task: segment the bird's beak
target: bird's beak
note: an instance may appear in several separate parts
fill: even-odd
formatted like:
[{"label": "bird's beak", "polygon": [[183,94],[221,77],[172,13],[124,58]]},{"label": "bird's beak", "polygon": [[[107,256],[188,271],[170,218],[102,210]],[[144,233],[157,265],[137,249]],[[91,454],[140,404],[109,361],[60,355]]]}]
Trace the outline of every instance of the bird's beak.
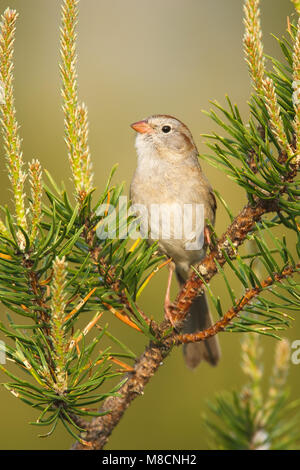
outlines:
[{"label": "bird's beak", "polygon": [[150,126],[146,120],[144,120],[136,122],[130,125],[136,131],[142,134],[149,133],[153,132],[153,128]]}]

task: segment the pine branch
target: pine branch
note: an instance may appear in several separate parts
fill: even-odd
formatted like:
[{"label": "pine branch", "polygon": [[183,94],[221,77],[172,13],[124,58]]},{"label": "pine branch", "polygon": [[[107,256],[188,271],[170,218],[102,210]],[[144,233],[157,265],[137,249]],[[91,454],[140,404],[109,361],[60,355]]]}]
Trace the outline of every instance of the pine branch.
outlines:
[{"label": "pine branch", "polygon": [[31,189],[31,195],[32,199],[31,206],[31,212],[32,216],[31,227],[30,241],[34,242],[37,236],[38,226],[41,221],[42,217],[42,192],[43,194],[42,185],[42,170],[40,162],[37,160],[33,160],[29,166],[29,177]]},{"label": "pine branch", "polygon": [[244,3],[244,15],[245,33],[243,38],[246,60],[248,64],[251,77],[255,87],[258,93],[261,93],[263,88],[263,83],[265,72],[265,62],[263,52],[262,35],[260,21],[260,17],[259,0],[250,0]]},{"label": "pine branch", "polygon": [[[105,275],[107,283],[117,296],[120,302],[125,308],[124,314],[126,315],[126,310],[130,312],[135,318],[135,311],[138,311],[140,315],[145,322],[153,331],[157,331],[158,327],[155,321],[150,319],[135,302],[131,305],[123,287],[120,284],[120,279],[116,275],[115,269],[113,265],[107,266],[105,260],[101,255],[101,247],[97,243],[97,239],[95,229],[94,227],[90,227],[88,220],[86,220],[84,234],[86,242],[89,248],[90,255],[98,269],[101,276]],[[135,324],[132,325],[134,328]],[[127,324],[131,324],[127,322]]]},{"label": "pine branch", "polygon": [[92,168],[88,143],[88,132],[87,109],[84,104],[79,104],[78,99],[76,63],[77,62],[76,47],[76,29],[78,13],[78,0],[64,0],[62,7],[61,49],[61,63],[60,68],[61,72],[62,84],[63,109],[65,118],[65,140],[67,145],[70,163],[72,171],[77,195],[80,201],[83,201],[86,196],[92,189],[93,179]]},{"label": "pine branch", "polygon": [[[134,398],[143,392],[144,388],[152,376],[159,367],[170,352],[173,346],[191,342],[202,341],[224,330],[237,315],[259,295],[259,293],[271,286],[275,283],[291,276],[295,273],[299,273],[300,267],[300,262],[295,266],[288,266],[283,269],[281,273],[275,273],[264,280],[260,282],[260,286],[257,286],[247,292],[236,302],[236,306],[228,310],[221,320],[217,322],[209,328],[194,334],[179,334],[174,331],[168,335],[169,327],[166,321],[162,323],[159,330],[160,340],[158,344],[151,343],[144,353],[136,363],[133,371],[128,374],[126,383],[121,388],[119,392],[121,397],[116,398],[112,397],[105,402],[101,412],[109,409],[117,411],[103,417],[94,419],[88,427],[84,438],[93,445],[88,449],[102,449],[106,443],[111,433]],[[76,443],[72,449],[86,449],[86,446],[81,443]]]},{"label": "pine branch", "polygon": [[300,262],[295,266],[289,266],[279,273],[273,273],[273,275],[260,282],[260,286],[256,286],[250,290],[249,290],[237,301],[235,306],[231,307],[224,315],[221,319],[209,328],[192,334],[180,334],[174,337],[174,341],[176,345],[180,345],[180,344],[200,341],[215,335],[220,332],[225,330],[225,329],[239,313],[257,297],[263,290],[284,279],[291,276],[296,273],[300,273]]},{"label": "pine branch", "polygon": [[144,393],[144,388],[160,366],[170,351],[170,348],[163,345],[150,344],[136,363],[133,371],[128,374],[124,385],[120,388],[118,397],[113,397],[106,399],[100,411],[108,413],[100,418],[95,418],[88,426],[83,436],[86,441],[90,443],[88,447],[77,441],[72,448],[74,450],[96,450],[103,449],[109,438],[112,432],[119,422],[126,410],[133,400]]},{"label": "pine branch", "polygon": [[[12,59],[14,50],[13,47],[15,39],[15,26],[18,15],[16,11],[7,8],[1,18],[0,33],[0,80],[3,90],[3,102],[0,106],[2,130],[9,178],[11,182],[14,196],[17,222],[25,231],[27,227],[26,213],[24,197],[24,185],[27,174],[22,171],[23,163],[23,159],[21,147],[21,139],[18,132],[18,123],[16,119],[16,111],[14,103],[13,88],[13,64]],[[24,248],[24,240],[22,234],[18,231],[18,236],[20,247]]]}]

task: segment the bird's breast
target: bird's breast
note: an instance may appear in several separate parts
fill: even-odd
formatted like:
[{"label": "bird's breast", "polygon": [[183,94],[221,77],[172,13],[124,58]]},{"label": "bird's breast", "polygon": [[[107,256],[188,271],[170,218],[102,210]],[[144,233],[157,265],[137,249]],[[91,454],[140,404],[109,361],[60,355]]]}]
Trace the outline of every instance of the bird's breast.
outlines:
[{"label": "bird's breast", "polygon": [[187,181],[184,175],[176,168],[170,168],[167,172],[149,171],[145,173],[137,170],[131,185],[131,198],[133,205],[133,211],[140,217],[142,236],[148,238],[150,242],[159,241],[160,251],[173,258],[176,264],[183,262],[189,265],[201,259],[203,255],[205,213],[206,211],[204,194],[199,175],[189,171]]}]

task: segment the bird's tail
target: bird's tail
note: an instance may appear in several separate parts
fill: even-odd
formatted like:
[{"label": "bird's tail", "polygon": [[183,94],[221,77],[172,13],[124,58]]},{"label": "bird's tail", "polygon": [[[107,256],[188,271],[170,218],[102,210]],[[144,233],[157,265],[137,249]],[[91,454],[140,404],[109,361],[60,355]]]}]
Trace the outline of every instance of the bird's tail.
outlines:
[{"label": "bird's tail", "polygon": [[[201,342],[184,344],[183,349],[185,362],[188,367],[195,368],[203,359],[213,366],[217,365],[221,355],[219,343],[217,336],[213,336]],[[183,333],[192,333],[203,330],[212,325],[212,319],[205,294],[203,294],[195,298],[191,306],[190,311],[185,321],[183,329]]]}]

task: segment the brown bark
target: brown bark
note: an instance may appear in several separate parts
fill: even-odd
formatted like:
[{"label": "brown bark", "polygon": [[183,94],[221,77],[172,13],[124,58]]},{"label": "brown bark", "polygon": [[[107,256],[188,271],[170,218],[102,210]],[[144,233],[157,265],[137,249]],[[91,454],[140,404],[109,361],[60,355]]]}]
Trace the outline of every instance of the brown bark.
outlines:
[{"label": "brown bark", "polygon": [[238,316],[239,312],[241,312],[246,305],[250,304],[253,299],[264,289],[272,285],[275,281],[279,281],[291,275],[300,269],[300,263],[297,263],[296,267],[288,266],[280,273],[274,273],[273,278],[269,276],[268,278],[261,282],[261,287],[257,286],[249,290],[236,302],[236,306],[230,308],[222,318],[210,327],[203,331],[191,334],[179,334],[174,337],[174,343],[178,345],[184,343],[197,342],[213,336],[222,331],[228,326],[232,319]]},{"label": "brown bark", "polygon": [[85,443],[76,442],[73,446],[73,450],[98,450],[103,448],[115,426],[117,425],[131,402],[137,397],[143,394],[144,388],[171,349],[170,345],[167,347],[162,344],[160,345],[150,344],[146,349],[135,365],[134,370],[127,375],[127,380],[118,392],[120,396],[114,397],[110,397],[106,399],[103,406],[100,411],[105,412],[110,411],[109,413],[98,418],[93,419],[87,428],[87,432],[82,434],[82,439],[89,442],[90,446],[83,445]]}]

